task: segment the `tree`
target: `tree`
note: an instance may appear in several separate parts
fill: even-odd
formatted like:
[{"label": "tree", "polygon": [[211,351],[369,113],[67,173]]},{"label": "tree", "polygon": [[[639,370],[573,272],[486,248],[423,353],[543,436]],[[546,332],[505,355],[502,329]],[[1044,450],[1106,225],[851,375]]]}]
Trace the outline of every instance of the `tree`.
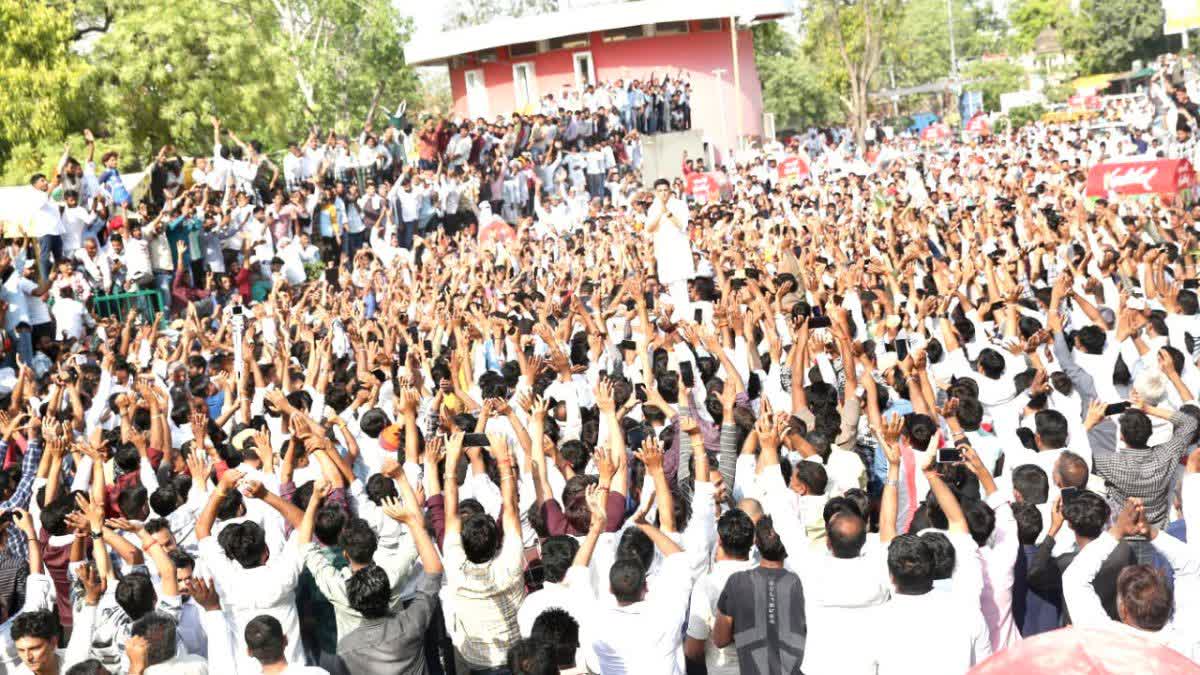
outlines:
[{"label": "tree", "polygon": [[39,0],[0,0],[0,58],[0,147],[0,166],[11,156],[15,145],[35,142],[45,138],[61,138],[70,125],[72,108],[82,97],[82,87],[88,75],[87,65],[67,48],[74,31],[71,14]]},{"label": "tree", "polygon": [[863,147],[870,106],[870,91],[872,82],[879,70],[889,26],[894,26],[902,8],[898,0],[815,0],[810,6],[812,17],[809,22],[810,29],[817,27],[820,33],[810,33],[810,40],[831,43],[840,63],[838,75],[845,78],[845,90],[839,96],[848,113],[848,122],[854,133],[857,147]]},{"label": "tree", "polygon": [[[885,34],[885,62],[894,68],[896,86],[912,86],[924,84],[948,76],[951,71],[950,39],[946,0],[910,0],[904,3],[902,14],[894,28]],[[955,55],[958,63],[975,59],[999,46],[1001,32],[998,28],[990,4],[971,0],[953,0],[951,6],[954,29]]]},{"label": "tree", "polygon": [[1169,49],[1169,41],[1162,33],[1164,15],[1161,3],[1142,0],[1083,0],[1079,15],[1069,24],[1063,45],[1075,58],[1084,73],[1094,73],[1120,71],[1128,69],[1134,59],[1150,60]]},{"label": "tree", "polygon": [[763,90],[764,109],[776,115],[776,129],[792,129],[826,124],[836,119],[840,105],[836,95],[825,83],[817,69],[809,59],[802,54],[794,40],[773,21],[753,26],[756,64]]},{"label": "tree", "polygon": [[291,66],[292,75],[303,98],[306,117],[349,128],[356,115],[365,115],[382,99],[394,105],[401,97],[415,100],[417,85],[415,75],[405,66],[402,47],[411,29],[411,24],[390,0],[270,0],[269,4],[254,0],[243,0],[247,9],[269,7],[267,14],[279,25],[282,38],[281,45]]},{"label": "tree", "polygon": [[962,76],[966,80],[975,80],[977,81],[964,87],[969,90],[981,91],[983,95],[984,109],[990,111],[1000,111],[1000,94],[1024,89],[1025,79],[1025,70],[1020,65],[1000,60],[998,61],[978,61],[965,68]]},{"label": "tree", "polygon": [[142,156],[152,155],[161,144],[170,142],[198,152],[211,146],[210,114],[224,118],[227,125],[267,144],[279,144],[303,128],[305,119],[298,110],[302,105],[278,42],[278,24],[218,0],[191,0],[183,3],[155,2],[129,8],[97,43],[91,57],[97,68],[96,86],[108,120],[100,126],[111,134],[127,137]]},{"label": "tree", "polygon": [[1072,22],[1072,15],[1069,4],[1060,0],[1018,0],[1009,7],[1008,17],[1014,32],[1012,39],[1012,46],[1015,53],[1025,53],[1033,47],[1036,38],[1046,27],[1062,31]]},{"label": "tree", "polygon": [[554,12],[559,9],[559,0],[455,0],[450,3],[446,13],[445,28],[452,29],[483,24],[500,17],[519,17]]}]

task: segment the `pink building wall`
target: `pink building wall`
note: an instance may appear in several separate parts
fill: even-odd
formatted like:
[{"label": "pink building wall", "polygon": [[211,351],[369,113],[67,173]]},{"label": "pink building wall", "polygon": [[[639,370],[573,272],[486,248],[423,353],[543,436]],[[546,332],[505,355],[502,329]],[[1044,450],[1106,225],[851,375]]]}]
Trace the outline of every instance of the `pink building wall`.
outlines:
[{"label": "pink building wall", "polygon": [[[500,57],[496,62],[450,68],[450,80],[455,112],[465,116],[469,112],[465,79],[466,71],[481,70],[488,95],[488,117],[493,120],[497,114],[510,114],[514,109],[513,64],[527,62],[534,64],[538,96],[561,92],[563,85],[575,87],[574,53],[591,52],[596,78],[600,81],[646,79],[652,71],[659,76],[669,68],[672,74],[681,69],[690,76],[692,87],[692,107],[693,127],[702,130],[723,149],[735,146],[737,115],[735,106],[739,101],[742,109],[742,132],[745,137],[762,135],[762,105],[761,86],[754,60],[752,37],[750,30],[738,30],[738,46],[741,92],[734,91],[731,37],[726,19],[722,31],[700,31],[696,22],[692,22],[690,33],[639,38],[615,42],[603,42],[602,32],[591,33],[590,46],[555,50],[524,57],[509,58],[506,46],[499,49]],[[713,73],[716,69],[725,69],[719,80]]]}]

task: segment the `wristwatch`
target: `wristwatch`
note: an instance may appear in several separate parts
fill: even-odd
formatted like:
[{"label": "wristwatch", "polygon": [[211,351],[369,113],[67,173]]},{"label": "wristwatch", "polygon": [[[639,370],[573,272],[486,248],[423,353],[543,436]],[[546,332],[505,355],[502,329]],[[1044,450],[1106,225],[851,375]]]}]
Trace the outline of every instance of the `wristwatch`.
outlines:
[{"label": "wristwatch", "polygon": [[103,532],[102,531],[98,532],[94,531],[90,531],[90,535],[92,539],[98,539],[102,538],[103,534]]}]

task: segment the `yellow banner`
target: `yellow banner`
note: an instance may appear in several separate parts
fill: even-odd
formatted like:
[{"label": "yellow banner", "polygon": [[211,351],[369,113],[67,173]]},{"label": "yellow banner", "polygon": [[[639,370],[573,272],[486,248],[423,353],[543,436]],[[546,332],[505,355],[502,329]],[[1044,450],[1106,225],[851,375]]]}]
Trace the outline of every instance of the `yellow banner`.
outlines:
[{"label": "yellow banner", "polygon": [[1165,18],[1163,34],[1177,34],[1189,30],[1200,27],[1200,0],[1162,0]]}]

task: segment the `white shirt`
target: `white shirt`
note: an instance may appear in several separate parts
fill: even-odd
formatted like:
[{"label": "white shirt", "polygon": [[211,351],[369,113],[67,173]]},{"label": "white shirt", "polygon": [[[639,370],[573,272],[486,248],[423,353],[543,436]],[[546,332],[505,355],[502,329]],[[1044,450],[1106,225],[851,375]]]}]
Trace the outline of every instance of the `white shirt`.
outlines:
[{"label": "white shirt", "polygon": [[720,648],[716,647],[710,638],[717,611],[717,603],[729,577],[738,572],[753,569],[757,564],[751,560],[722,560],[714,563],[712,571],[697,582],[692,592],[686,630],[688,638],[705,641],[705,661],[708,675],[736,675],[740,673],[735,644],[730,644]]},{"label": "white shirt", "polygon": [[132,278],[142,273],[148,274],[152,273],[149,251],[149,243],[144,237],[140,239],[132,236],[124,239],[125,246],[123,258],[127,273],[127,278]]},{"label": "white shirt", "polygon": [[567,584],[578,593],[577,608],[585,616],[580,631],[588,637],[580,637],[595,650],[601,672],[607,675],[626,673],[654,673],[664,675],[683,675],[679,653],[692,581],[687,554],[680,552],[668,556],[664,559],[652,602],[642,601],[627,606],[603,607],[592,593],[589,571],[585,568],[572,566],[567,575]]},{"label": "white shirt", "polygon": [[[1175,599],[1177,603],[1191,605],[1182,614],[1183,624],[1178,607],[1174,619],[1158,631],[1147,631],[1112,620],[1104,609],[1092,583],[1103,563],[1120,542],[1106,531],[1079,552],[1063,574],[1063,595],[1074,625],[1083,628],[1107,628],[1133,632],[1144,640],[1169,647],[1193,660],[1200,660],[1200,639],[1195,629],[1196,574],[1200,569],[1200,557],[1184,543],[1161,531],[1151,540],[1154,547],[1166,556],[1176,571]],[[1181,572],[1186,585],[1180,587]],[[1190,603],[1179,603],[1187,599]]]},{"label": "white shirt", "polygon": [[[654,247],[658,276],[661,283],[668,285],[673,282],[689,280],[695,274],[694,263],[687,231],[688,219],[688,207],[682,200],[672,197],[665,205],[656,200],[648,210],[646,223],[658,222],[658,227],[654,234]],[[657,220],[664,210],[669,212],[671,219],[664,215],[661,220]]]},{"label": "white shirt", "polygon": [[0,288],[0,301],[8,302],[8,309],[5,319],[6,330],[13,331],[20,322],[30,323],[28,301],[31,293],[37,289],[37,285],[23,276],[19,270],[14,270]]},{"label": "white shirt", "polygon": [[33,215],[33,234],[38,237],[62,235],[62,213],[59,206],[49,198],[48,194],[44,194],[44,200]]},{"label": "white shirt", "polygon": [[[862,622],[855,634],[865,636],[858,646],[876,666],[880,675],[910,675],[915,672],[930,675],[955,675],[964,673],[991,654],[988,630],[981,613],[955,594],[931,591],[920,595],[896,595],[875,611],[874,623]],[[936,636],[936,648],[919,648],[933,637]]]},{"label": "white shirt", "polygon": [[221,598],[227,621],[236,641],[237,672],[259,672],[259,664],[247,654],[244,633],[246,625],[257,616],[268,613],[279,621],[288,640],[285,657],[289,663],[299,664],[305,661],[295,600],[295,591],[304,562],[294,536],[282,547],[278,555],[272,555],[265,565],[249,569],[227,557],[218,542],[218,538],[215,534],[199,541],[200,558],[207,566]]},{"label": "white shirt", "polygon": [[57,298],[51,310],[56,328],[55,339],[62,340],[70,338],[78,340],[83,336],[84,326],[94,326],[95,322],[83,304],[74,298]]}]

